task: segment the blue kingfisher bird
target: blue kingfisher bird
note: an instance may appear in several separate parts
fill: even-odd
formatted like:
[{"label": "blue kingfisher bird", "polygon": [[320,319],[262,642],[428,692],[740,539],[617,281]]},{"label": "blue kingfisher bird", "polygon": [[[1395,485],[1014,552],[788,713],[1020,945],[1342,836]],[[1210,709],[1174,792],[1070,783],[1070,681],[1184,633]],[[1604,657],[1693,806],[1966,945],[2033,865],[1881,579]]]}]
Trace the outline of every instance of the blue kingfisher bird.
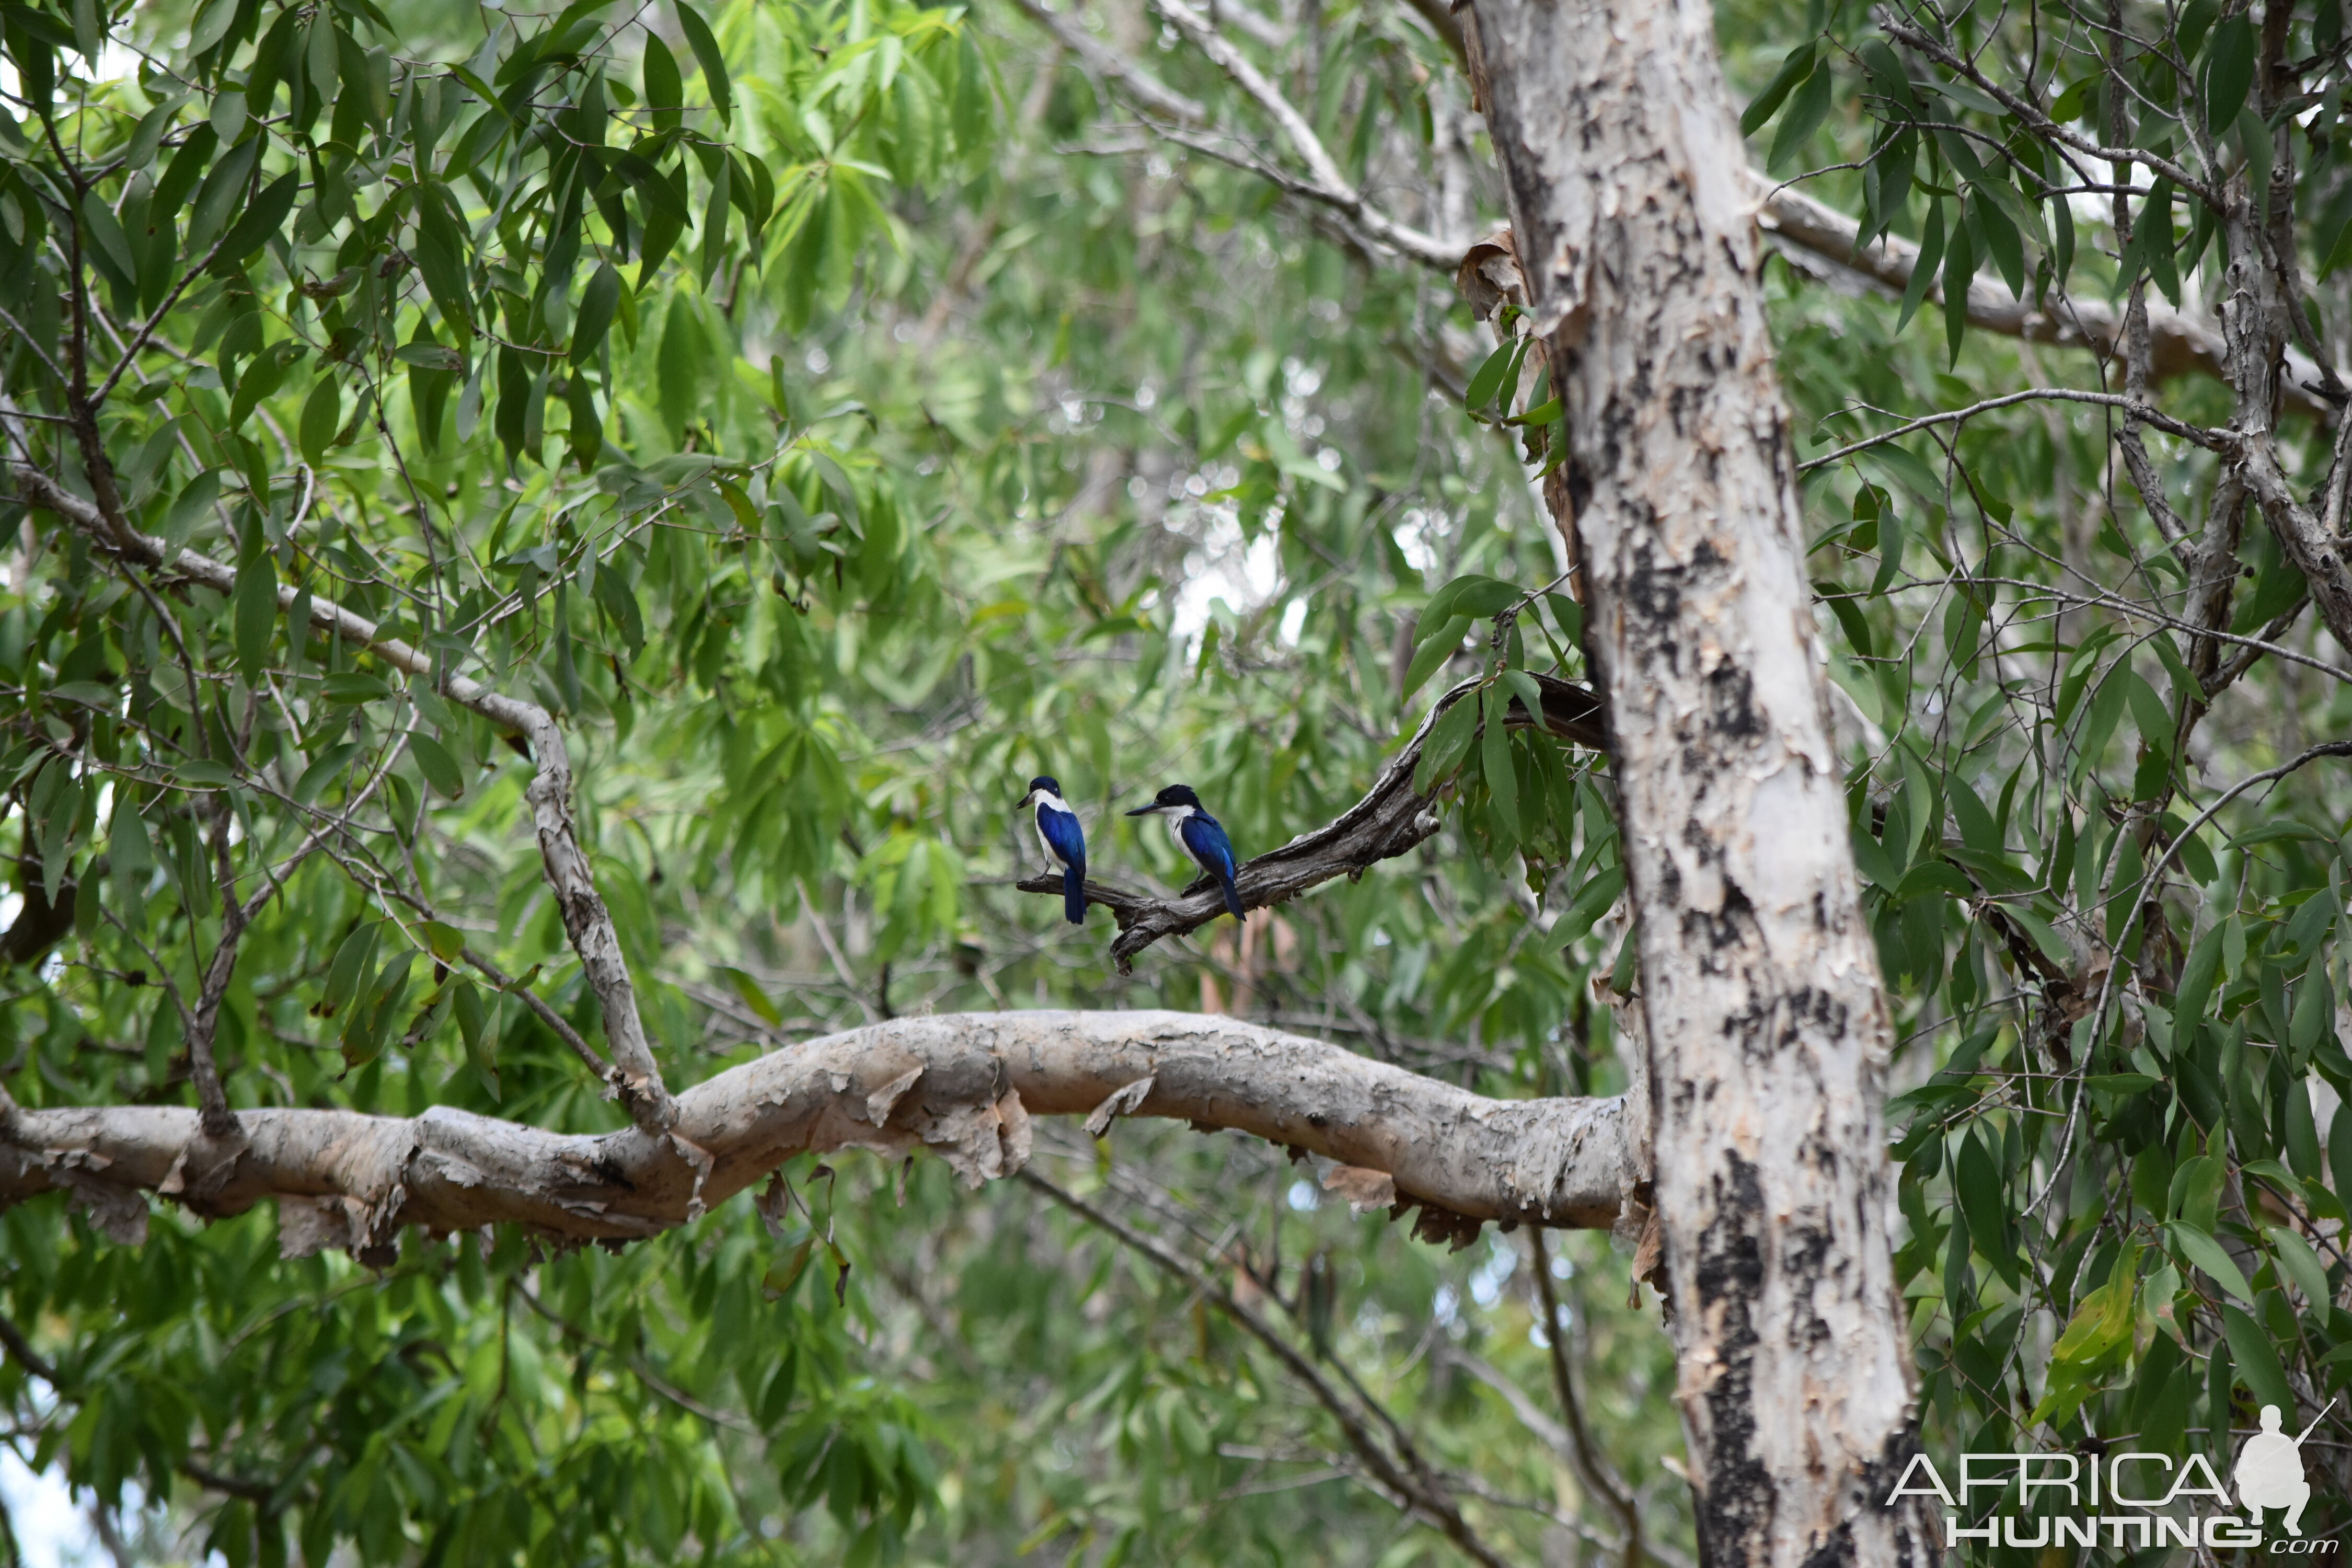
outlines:
[{"label": "blue kingfisher bird", "polygon": [[1063,797],[1057,781],[1047,775],[1030,780],[1029,790],[1016,809],[1034,806],[1034,822],[1038,837],[1050,863],[1062,866],[1066,919],[1070,924],[1084,925],[1087,909],[1085,889],[1086,846],[1081,821]]},{"label": "blue kingfisher bird", "polygon": [[1228,837],[1219,822],[1207,812],[1190,785],[1173,784],[1160,789],[1152,804],[1126,813],[1129,816],[1157,815],[1165,817],[1174,837],[1190,857],[1220,884],[1226,908],[1237,921],[1245,917],[1235,882],[1236,859]]}]

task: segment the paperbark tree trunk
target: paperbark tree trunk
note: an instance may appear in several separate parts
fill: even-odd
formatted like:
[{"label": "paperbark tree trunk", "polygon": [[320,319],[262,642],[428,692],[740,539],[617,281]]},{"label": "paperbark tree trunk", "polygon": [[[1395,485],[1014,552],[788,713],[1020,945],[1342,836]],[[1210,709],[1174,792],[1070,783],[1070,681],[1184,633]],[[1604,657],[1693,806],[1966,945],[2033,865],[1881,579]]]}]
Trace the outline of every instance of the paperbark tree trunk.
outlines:
[{"label": "paperbark tree trunk", "polygon": [[1654,1184],[1703,1560],[1717,1564],[1927,1563],[1937,1552],[1928,1521],[1884,1503],[1916,1442],[1911,1360],[1892,1269],[1882,1082],[1890,1026],[1855,873],[1802,552],[1792,452],[1759,282],[1756,205],[1716,55],[1711,9],[1698,0],[1471,0],[1466,32],[1475,85],[1502,163],[1527,293],[1564,404],[1570,457],[1554,493],[1583,578],[1588,653],[1606,699],[1651,1047]]}]

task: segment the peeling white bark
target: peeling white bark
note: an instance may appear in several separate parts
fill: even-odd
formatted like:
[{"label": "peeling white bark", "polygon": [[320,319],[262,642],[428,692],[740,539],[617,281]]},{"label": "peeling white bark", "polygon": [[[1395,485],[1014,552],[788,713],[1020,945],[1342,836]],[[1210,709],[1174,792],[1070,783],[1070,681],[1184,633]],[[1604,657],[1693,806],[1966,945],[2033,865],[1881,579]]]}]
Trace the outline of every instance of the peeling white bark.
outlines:
[{"label": "peeling white bark", "polygon": [[[209,1215],[238,1214],[266,1197],[278,1202],[283,1248],[292,1257],[331,1245],[381,1257],[404,1225],[446,1232],[509,1222],[570,1241],[638,1238],[686,1222],[803,1152],[861,1148],[895,1157],[924,1148],[947,1160],[970,1184],[1015,1173],[1030,1155],[1032,1115],[1087,1115],[1090,1132],[1123,1115],[1186,1119],[1201,1128],[1240,1131],[1391,1179],[1382,1201],[1421,1205],[1439,1234],[1474,1234],[1480,1220],[1606,1228],[1618,1213],[1627,1132],[1622,1100],[1497,1100],[1357,1056],[1342,1047],[1223,1017],[1162,1012],[1020,1012],[896,1019],[791,1047],[727,1071],[677,1096],[675,1132],[566,1136],[439,1107],[411,1120],[310,1109],[242,1111],[247,1145],[197,1191],[187,1177],[203,1153],[196,1111],[161,1106],[16,1110],[0,1124],[0,1207],[60,1189],[120,1241],[144,1237],[151,1192]],[[1360,1182],[1346,1195],[1362,1202],[1372,1189]]]},{"label": "peeling white bark", "polygon": [[1509,193],[1518,258],[1566,409],[1571,453],[1563,491],[1586,587],[1588,652],[1602,686],[1640,949],[1654,1104],[1654,1203],[1661,1223],[1703,1561],[1720,1565],[1927,1563],[1937,1553],[1916,1517],[1882,1507],[1913,1438],[1910,1358],[1890,1261],[1881,1074],[1890,1036],[1874,954],[1863,920],[1801,545],[1792,455],[1759,286],[1754,200],[1716,55],[1711,8],[1696,0],[1472,0],[1466,41]]}]

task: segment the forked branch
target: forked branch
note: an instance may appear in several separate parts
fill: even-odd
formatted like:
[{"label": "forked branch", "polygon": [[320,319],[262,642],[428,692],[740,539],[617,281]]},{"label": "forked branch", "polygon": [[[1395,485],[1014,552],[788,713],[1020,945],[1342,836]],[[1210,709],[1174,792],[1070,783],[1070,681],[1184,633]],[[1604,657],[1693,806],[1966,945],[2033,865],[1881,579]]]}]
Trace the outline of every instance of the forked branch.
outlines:
[{"label": "forked branch", "polygon": [[[1412,788],[1413,773],[1437,719],[1457,701],[1479,689],[1475,679],[1451,688],[1432,705],[1409,743],[1385,766],[1367,795],[1333,821],[1236,868],[1236,886],[1244,910],[1271,907],[1339,877],[1354,878],[1376,862],[1402,855],[1430,837],[1440,826],[1430,797]],[[1173,899],[1158,899],[1091,879],[1085,884],[1087,900],[1111,910],[1120,929],[1110,953],[1120,973],[1128,973],[1136,954],[1164,938],[1186,934],[1226,914],[1222,893],[1214,881],[1202,877]],[[1536,676],[1543,695],[1543,723],[1551,733],[1595,751],[1606,749],[1606,730],[1601,700],[1587,689],[1549,676]],[[1059,897],[1064,889],[1058,875],[1027,879],[1016,884],[1019,890]],[[1516,729],[1532,723],[1522,703],[1513,698],[1506,722]]]}]

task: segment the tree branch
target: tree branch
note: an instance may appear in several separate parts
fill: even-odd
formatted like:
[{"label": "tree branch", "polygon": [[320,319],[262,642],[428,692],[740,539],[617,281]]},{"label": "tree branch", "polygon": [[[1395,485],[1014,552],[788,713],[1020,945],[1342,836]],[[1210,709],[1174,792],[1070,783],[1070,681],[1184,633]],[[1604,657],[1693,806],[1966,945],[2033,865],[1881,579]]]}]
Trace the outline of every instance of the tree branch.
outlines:
[{"label": "tree branch", "polygon": [[1798,465],[1800,477],[1860,452],[1916,432],[1945,424],[1962,422],[1987,412],[2032,401],[2070,402],[2123,409],[2131,419],[2142,421],[2207,449],[2221,450],[2227,446],[2230,437],[2176,419],[2136,399],[2120,395],[2067,388],[2034,388],[1994,397],[1963,407],[1917,418],[1889,430],[1867,437]]},{"label": "tree branch", "polygon": [[[1180,0],[1156,6],[1181,27],[1281,127],[1310,168],[1306,177],[1204,147],[1198,139],[1146,120],[1152,132],[1274,181],[1286,195],[1339,211],[1370,238],[1449,277],[1460,265],[1468,246],[1399,226],[1370,205],[1344,177],[1297,109],[1198,12]],[[1752,169],[1748,174],[1759,195],[1758,221],[1765,232],[1804,270],[1827,266],[1903,295],[1918,259],[1917,245],[1889,234],[1863,250],[1855,220]],[[1971,281],[1966,310],[1969,327],[2052,346],[2084,348],[2104,358],[2122,355],[2133,323],[2106,303],[2063,298],[2045,309],[2011,296],[1996,282]],[[1015,2],[1140,110],[1188,125],[1206,125],[1209,110],[1036,0]],[[2145,306],[2150,372],[2159,381],[2190,374],[2229,381],[2227,349],[2218,328],[2178,310]],[[2323,391],[2334,377],[2302,352],[2290,348],[2281,380],[2287,402],[2304,414],[2332,421],[2337,407]],[[1407,0],[1434,26],[1454,19],[1439,0]],[[1449,48],[1460,48],[1460,28],[1438,32]],[[1943,288],[1937,282],[1927,297],[1940,303]]]},{"label": "tree branch", "polygon": [[1449,269],[1459,261],[1464,246],[1405,226],[1371,205],[1343,172],[1304,116],[1248,58],[1217,30],[1214,21],[1181,0],[1150,0],[1152,7],[1187,35],[1195,46],[1272,119],[1307,166],[1318,197],[1340,209],[1376,240],[1423,264]]},{"label": "tree branch", "polygon": [[[1759,221],[1768,237],[1900,294],[1907,288],[1918,258],[1917,246],[1896,236],[1884,236],[1864,251],[1856,245],[1860,230],[1853,219],[1797,191],[1773,186],[1765,176],[1751,170],[1749,178],[1759,192]],[[2089,350],[2104,358],[2122,354],[2127,323],[2116,310],[2099,301],[2053,299],[2048,310],[2012,297],[1999,284],[1979,280],[1969,287],[1967,309],[1969,327],[2034,342]],[[2152,304],[2147,308],[2151,372],[2159,381],[2192,373],[2227,383],[2231,379],[2226,345],[2219,330],[2181,311]],[[2289,403],[2305,414],[2332,420],[2336,407],[2318,391],[2325,378],[2309,358],[2291,350],[2281,380]],[[1939,284],[1930,287],[1928,298],[1942,300]]]},{"label": "tree branch", "polygon": [[[382,637],[375,623],[315,598],[310,614],[312,626],[363,648],[406,675],[425,679],[450,700],[526,739],[536,773],[528,791],[546,876],[591,990],[598,1001],[614,1066],[607,1083],[642,1131],[662,1134],[677,1121],[677,1107],[665,1087],[638,1014],[633,985],[612,920],[596,889],[588,858],[578,841],[572,811],[572,774],[562,731],[547,710],[532,702],[505,696],[465,676],[436,668],[433,658],[398,638]],[[127,528],[117,533],[96,508],[36,468],[18,464],[14,470],[20,500],[57,513],[90,536],[100,547],[234,596],[236,571],[194,550],[182,549],[167,562],[162,542]],[[277,592],[281,611],[290,610],[300,591],[292,584],[280,584]]]},{"label": "tree branch", "polygon": [[1913,26],[1888,7],[1875,8],[1873,18],[1888,37],[1938,63],[1987,93],[2043,141],[2067,147],[2084,155],[2119,165],[2136,163],[2169,179],[2181,189],[2218,207],[2216,193],[2189,169],[2141,148],[2105,146],[2055,121],[2034,102],[2017,94],[1948,47],[1941,39]]},{"label": "tree branch", "polygon": [[928,1147],[972,1184],[1016,1172],[1029,1156],[1031,1115],[1150,1115],[1243,1132],[1393,1176],[1399,1199],[1459,1232],[1488,1220],[1591,1228],[1611,1226],[1619,1207],[1627,1130],[1622,1099],[1495,1100],[1355,1055],[1343,1047],[1218,1016],[1145,1011],[974,1014],[898,1019],[817,1039],[730,1069],[678,1096],[674,1137],[632,1129],[607,1135],[562,1135],[438,1106],[412,1120],[327,1110],[258,1110],[239,1114],[247,1146],[207,1192],[189,1191],[184,1171],[200,1131],[195,1113],[181,1107],[16,1109],[0,1131],[0,1207],[62,1189],[117,1240],[136,1245],[147,1229],[146,1192],[175,1197],[209,1216],[240,1213],[265,1197],[278,1202],[281,1247],[290,1257],[337,1246],[388,1262],[398,1228],[418,1224],[444,1232],[510,1222],[569,1241],[640,1238],[687,1222],[801,1152],[862,1147],[894,1158]]},{"label": "tree branch", "polygon": [[2238,466],[2283,551],[2305,576],[2310,596],[2339,646],[2352,651],[2352,568],[2347,568],[2344,542],[2327,533],[2319,518],[2297,500],[2278,462],[2274,437],[2264,432],[2244,439]]},{"label": "tree branch", "polygon": [[[1454,686],[1432,705],[1408,745],[1387,764],[1367,795],[1332,822],[1238,867],[1234,879],[1244,909],[1272,907],[1342,875],[1353,879],[1372,864],[1407,853],[1439,829],[1429,798],[1412,791],[1412,776],[1435,721],[1456,701],[1479,689],[1475,679]],[[1110,955],[1121,974],[1130,973],[1133,956],[1159,941],[1195,931],[1227,913],[1216,882],[1202,877],[1172,900],[1159,900],[1090,879],[1084,885],[1087,900],[1111,910],[1120,929]],[[1535,676],[1543,694],[1545,727],[1553,733],[1596,751],[1603,748],[1606,730],[1599,697],[1586,689],[1551,676]],[[1060,897],[1065,889],[1058,875],[1020,880],[1017,890]],[[1523,704],[1513,698],[1506,724],[1522,728],[1530,723]]]},{"label": "tree branch", "polygon": [[1019,8],[1066,47],[1092,73],[1118,89],[1138,106],[1171,120],[1189,124],[1207,123],[1208,112],[1203,105],[1162,83],[1159,79],[1093,36],[1077,19],[1047,9],[1039,0],[1016,0]]}]

